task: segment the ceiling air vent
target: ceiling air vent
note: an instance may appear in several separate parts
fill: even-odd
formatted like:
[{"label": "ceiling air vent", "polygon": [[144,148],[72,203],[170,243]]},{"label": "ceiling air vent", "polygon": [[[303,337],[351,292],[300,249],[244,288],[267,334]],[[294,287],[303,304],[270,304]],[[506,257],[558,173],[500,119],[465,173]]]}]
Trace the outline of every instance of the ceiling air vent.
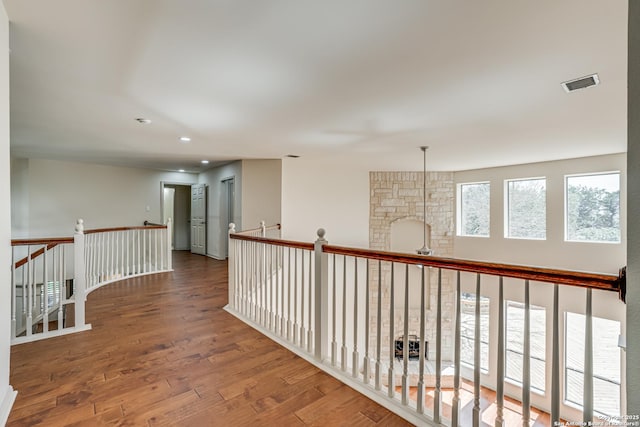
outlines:
[{"label": "ceiling air vent", "polygon": [[572,80],[561,83],[562,86],[566,92],[571,92],[580,89],[582,89],[597,85],[599,84],[599,78],[597,74],[591,75]]}]

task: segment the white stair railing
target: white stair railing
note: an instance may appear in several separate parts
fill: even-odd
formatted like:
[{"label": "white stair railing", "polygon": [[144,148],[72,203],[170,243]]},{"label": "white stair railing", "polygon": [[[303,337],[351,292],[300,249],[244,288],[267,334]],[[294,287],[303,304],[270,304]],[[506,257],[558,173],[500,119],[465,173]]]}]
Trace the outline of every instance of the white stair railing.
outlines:
[{"label": "white stair railing", "polygon": [[73,238],[24,239],[12,240],[13,255],[12,260],[11,337],[12,345],[90,329],[91,325],[85,322],[85,304],[88,293],[106,284],[132,277],[163,272],[172,271],[171,252],[171,224],[140,227],[125,227],[84,231],[83,219],[78,219]]},{"label": "white stair railing", "polygon": [[[332,246],[324,238],[324,230],[319,230],[315,244],[264,237],[264,233],[237,233],[231,224],[230,238],[228,311],[335,377],[417,425],[479,425],[489,422],[497,426],[505,425],[506,408],[504,383],[507,351],[505,344],[506,325],[504,287],[508,284],[510,295],[520,294],[524,302],[523,327],[517,331],[523,341],[520,396],[509,395],[520,400],[520,425],[530,425],[532,413],[532,372],[533,348],[530,338],[533,329],[530,300],[532,294],[530,287],[539,290],[547,286],[553,294],[551,332],[552,357],[544,364],[553,375],[544,405],[550,413],[551,425],[571,418],[571,413],[561,411],[567,385],[559,376],[560,355],[564,352],[557,332],[563,328],[559,302],[559,287],[583,288],[586,293],[582,416],[585,422],[594,421],[593,376],[592,294],[605,295],[612,291],[624,296],[624,269],[619,276],[538,268]],[[484,316],[489,316],[489,305],[484,296],[495,290],[499,294],[498,328],[491,328],[499,337],[485,338]],[[487,419],[483,387],[497,390],[491,422]],[[487,362],[485,342],[497,349],[498,359]],[[489,370],[495,369],[497,386],[486,381],[485,362]],[[463,295],[473,295],[473,306],[466,298],[466,312],[462,313]],[[463,392],[468,403],[462,406]]]}]

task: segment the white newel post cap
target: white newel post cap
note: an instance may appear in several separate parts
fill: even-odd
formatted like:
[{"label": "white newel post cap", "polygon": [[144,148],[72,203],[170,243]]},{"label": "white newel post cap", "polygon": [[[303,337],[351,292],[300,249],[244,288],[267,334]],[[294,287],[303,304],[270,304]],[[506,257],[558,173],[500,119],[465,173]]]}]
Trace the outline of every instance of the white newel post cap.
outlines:
[{"label": "white newel post cap", "polygon": [[75,232],[78,234],[83,234],[84,230],[84,223],[83,219],[77,219],[77,222],[75,228]]},{"label": "white newel post cap", "polygon": [[318,241],[326,241],[324,238],[324,237],[326,233],[325,229],[321,228],[320,227],[317,231]]},{"label": "white newel post cap", "polygon": [[236,233],[236,228],[234,227],[236,227],[235,223],[230,223],[229,226],[229,233],[231,234]]}]

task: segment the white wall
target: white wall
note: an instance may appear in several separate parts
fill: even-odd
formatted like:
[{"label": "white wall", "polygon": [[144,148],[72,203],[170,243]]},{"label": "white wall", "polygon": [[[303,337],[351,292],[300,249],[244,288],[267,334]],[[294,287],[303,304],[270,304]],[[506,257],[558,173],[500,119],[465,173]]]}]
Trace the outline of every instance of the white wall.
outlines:
[{"label": "white wall", "polygon": [[267,225],[279,224],[281,220],[282,171],[281,160],[242,160],[242,214],[245,228],[256,228],[263,219]]},{"label": "white wall", "polygon": [[234,178],[236,195],[235,199],[234,214],[233,222],[237,225],[237,229],[241,231],[243,222],[242,213],[242,193],[243,189],[242,174],[242,162],[239,161],[211,169],[199,175],[199,183],[207,184],[208,188],[207,225],[207,255],[217,258],[223,258],[225,249],[224,240],[228,238],[228,224],[222,224],[223,217],[221,213],[222,199],[223,195],[221,182],[226,179]]},{"label": "white wall", "polygon": [[[15,188],[28,188],[28,198],[16,193],[12,199],[13,211],[28,211],[28,229],[13,229],[14,237],[41,237],[57,235],[67,236],[72,234],[76,219],[83,218],[87,229],[104,227],[140,225],[146,220],[160,223],[162,215],[160,208],[162,196],[161,182],[193,184],[197,182],[197,175],[91,164],[38,159],[29,159],[27,172],[22,168],[11,173]],[[27,206],[23,206],[26,200]],[[25,175],[27,180],[24,184]]]},{"label": "white wall", "polygon": [[[10,142],[9,119],[9,26],[4,7],[0,4],[0,142],[0,259],[5,260],[11,259],[11,220],[10,169],[10,157],[9,150]],[[10,286],[10,272],[8,268],[0,269],[0,392],[0,426],[5,424],[16,394],[9,382],[10,358],[10,310],[11,291]]]},{"label": "white wall", "polygon": [[323,227],[327,232],[326,239],[332,244],[352,245],[358,247],[369,247],[369,174],[370,168],[366,165],[351,164],[339,158],[308,158],[302,157],[297,159],[285,158],[282,162],[282,216],[283,238],[311,242],[316,240],[316,230]]},{"label": "white wall", "polygon": [[[626,263],[626,154],[617,154],[559,161],[458,172],[453,175],[456,184],[471,182],[490,182],[491,205],[490,238],[456,236],[454,244],[454,257],[549,267],[617,274],[619,268]],[[609,171],[621,171],[621,196],[620,217],[622,242],[618,244],[568,242],[564,242],[564,175]],[[530,177],[546,177],[547,193],[547,240],[504,239],[504,180]]]}]

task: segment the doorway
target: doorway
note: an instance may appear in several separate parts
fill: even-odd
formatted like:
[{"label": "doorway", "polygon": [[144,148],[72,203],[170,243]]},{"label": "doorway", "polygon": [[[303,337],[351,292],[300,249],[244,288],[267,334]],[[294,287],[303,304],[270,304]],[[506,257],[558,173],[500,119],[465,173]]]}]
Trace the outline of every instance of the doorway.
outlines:
[{"label": "doorway", "polygon": [[169,218],[171,218],[173,230],[172,231],[172,250],[190,250],[191,243],[190,234],[191,200],[191,185],[169,184],[163,184],[163,196],[162,223],[166,224]]},{"label": "doorway", "polygon": [[[221,195],[221,231],[228,231],[229,224],[234,221],[235,211],[234,213],[235,199],[235,177],[230,177],[221,181],[222,188]],[[224,241],[223,246],[224,250],[223,254],[225,258],[228,258],[229,252],[229,247],[228,234],[225,232],[222,236]],[[240,224],[236,224],[236,229],[239,230]]]}]

